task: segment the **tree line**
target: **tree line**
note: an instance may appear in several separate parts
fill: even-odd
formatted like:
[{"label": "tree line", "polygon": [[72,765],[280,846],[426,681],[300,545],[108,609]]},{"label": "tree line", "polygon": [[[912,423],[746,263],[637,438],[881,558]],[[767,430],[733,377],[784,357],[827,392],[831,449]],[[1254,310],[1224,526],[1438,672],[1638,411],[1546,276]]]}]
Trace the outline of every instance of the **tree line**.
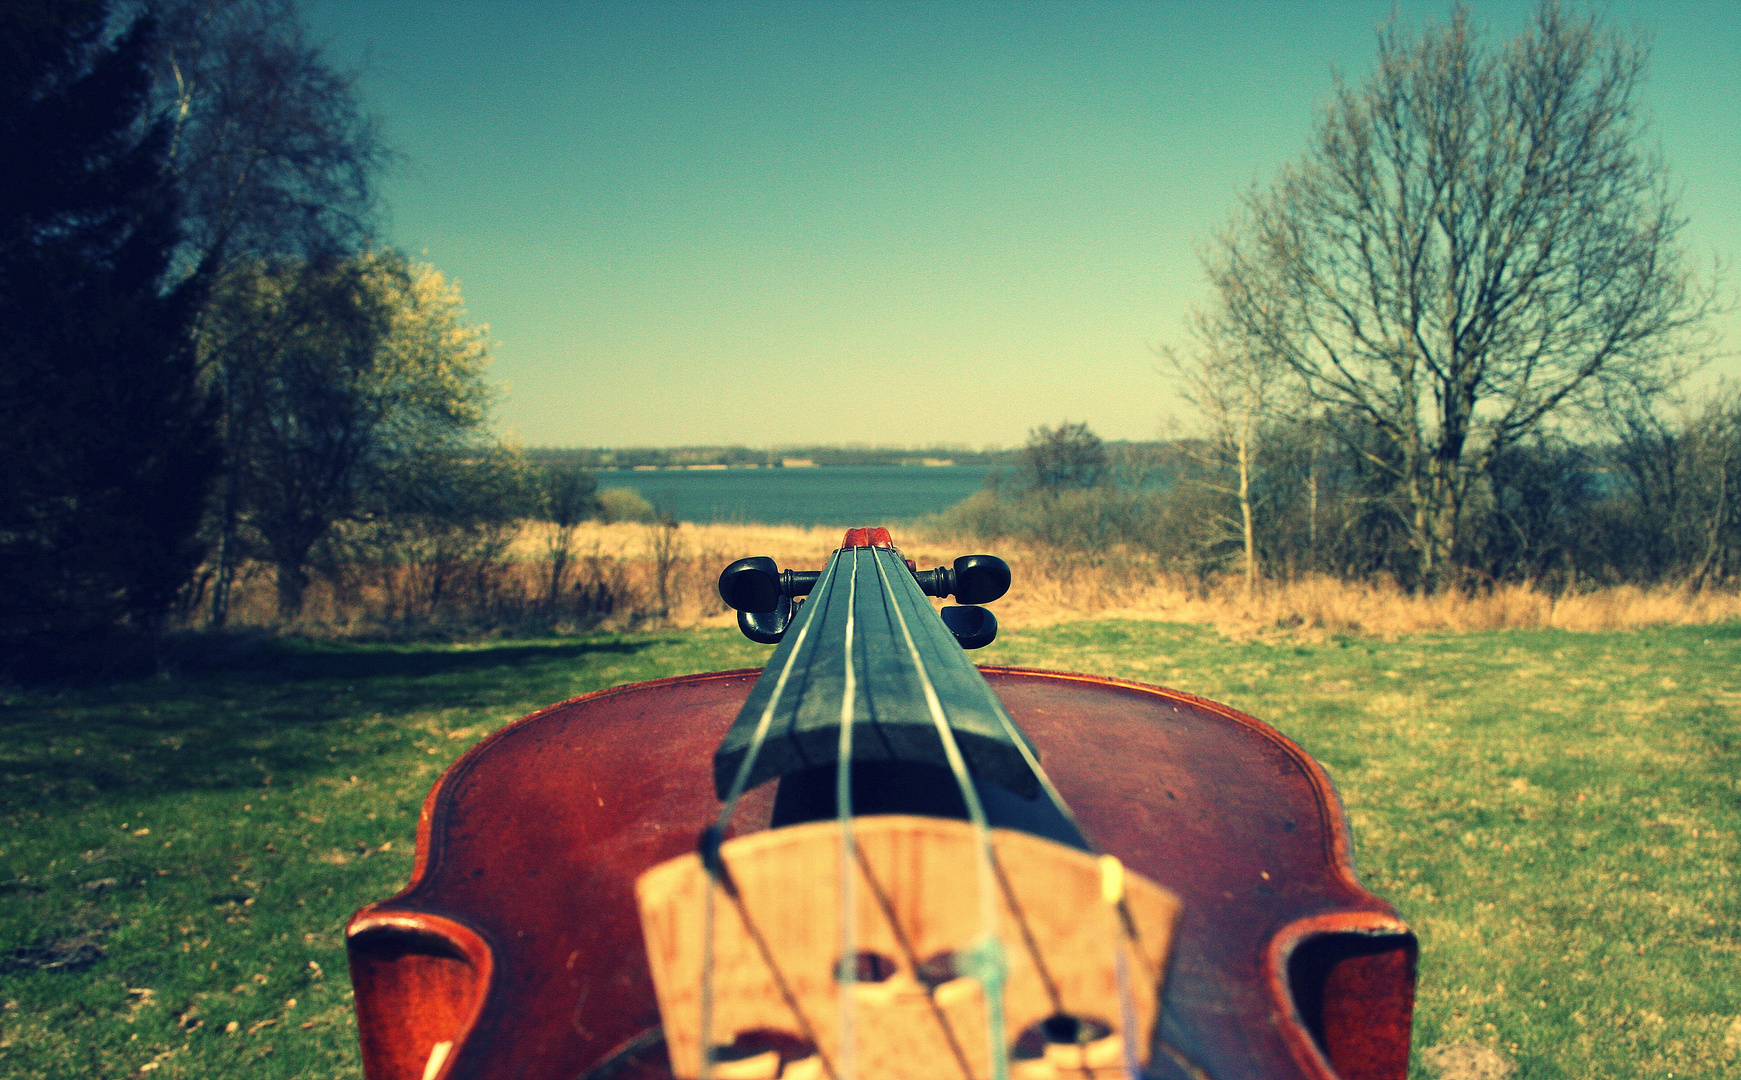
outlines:
[{"label": "tree line", "polygon": [[1019,454],[1019,449],[986,448],[977,450],[961,444],[920,447],[897,447],[848,444],[822,445],[784,444],[773,446],[714,446],[561,448],[553,447],[528,448],[528,455],[537,462],[569,465],[593,470],[632,469],[637,467],[678,468],[694,465],[725,465],[729,467],[780,467],[785,459],[800,459],[818,466],[841,467],[868,466],[921,466],[927,462],[946,461],[963,466],[999,466],[1013,463]]},{"label": "tree line", "polygon": [[[1340,441],[1352,420],[1309,415],[1297,418],[1265,417],[1241,441],[1212,432],[1163,444],[1103,444],[1083,422],[1034,429],[1021,466],[990,488],[925,522],[932,534],[1024,542],[1064,572],[1070,563],[1112,565],[1132,551],[1143,554],[1143,564],[1206,581],[1235,574],[1254,592],[1265,582],[1317,574],[1425,592],[1418,549],[1406,526],[1410,505],[1391,468],[1371,460],[1384,449],[1380,433],[1356,449]],[[1643,418],[1582,442],[1544,434],[1511,447],[1490,465],[1477,500],[1467,508],[1455,548],[1455,573],[1441,576],[1435,587],[1479,590],[1503,583],[1524,583],[1555,593],[1619,584],[1733,588],[1741,575],[1741,507],[1736,497],[1741,468],[1741,393],[1729,390],[1712,395],[1691,411]]]}]

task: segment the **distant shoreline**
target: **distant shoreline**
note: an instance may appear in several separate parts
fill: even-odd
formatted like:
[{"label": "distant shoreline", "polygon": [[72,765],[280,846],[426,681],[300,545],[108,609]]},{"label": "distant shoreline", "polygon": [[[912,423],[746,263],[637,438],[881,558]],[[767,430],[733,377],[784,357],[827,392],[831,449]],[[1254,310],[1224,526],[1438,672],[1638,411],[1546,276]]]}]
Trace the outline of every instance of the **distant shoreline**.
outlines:
[{"label": "distant shoreline", "polygon": [[858,525],[868,521],[905,521],[946,510],[985,487],[992,467],[952,464],[946,466],[852,465],[725,467],[718,465],[600,469],[595,472],[598,489],[627,488],[637,493],[659,513],[696,524],[739,523],[810,526]]},{"label": "distant shoreline", "polygon": [[669,471],[677,472],[801,468],[945,468],[958,467],[954,459],[926,459],[885,464],[857,465],[827,464],[805,459],[766,464],[754,462],[654,465],[604,465],[592,467],[595,472],[636,472]]},{"label": "distant shoreline", "polygon": [[[524,451],[534,465],[576,467],[597,472],[709,471],[860,467],[947,468],[959,467],[1019,469],[1026,450],[941,444],[927,447],[881,447],[838,445],[635,447],[532,447]],[[1108,442],[1104,444],[1109,451],[1157,451],[1174,444],[1157,442]]]}]

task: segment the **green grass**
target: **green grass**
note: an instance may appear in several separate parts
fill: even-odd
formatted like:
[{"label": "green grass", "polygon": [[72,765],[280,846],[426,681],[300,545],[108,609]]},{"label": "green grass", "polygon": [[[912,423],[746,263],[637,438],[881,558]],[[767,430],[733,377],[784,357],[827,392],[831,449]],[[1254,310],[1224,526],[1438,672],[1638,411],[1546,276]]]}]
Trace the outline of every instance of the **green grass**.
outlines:
[{"label": "green grass", "polygon": [[[1113,621],[1006,633],[982,661],[1092,671],[1179,687],[1235,705],[1280,727],[1330,767],[1354,821],[1359,861],[1368,885],[1394,901],[1422,938],[1416,1048],[1473,1039],[1505,1051],[1525,1078],[1718,1077],[1741,1070],[1741,859],[1741,625],[1612,634],[1503,633],[1312,644],[1231,642],[1206,629]],[[448,646],[270,644],[226,670],[47,693],[12,690],[0,702],[0,1075],[6,1077],[359,1076],[340,929],[354,908],[397,891],[409,874],[417,809],[438,772],[486,732],[532,709],[591,689],[668,674],[758,664],[768,652],[725,630]]]},{"label": "green grass", "polygon": [[1230,703],[1278,726],[1328,767],[1347,805],[1364,880],[1396,904],[1422,941],[1415,1047],[1470,1040],[1494,1045],[1516,1060],[1522,1078],[1720,1077],[1741,1070],[1741,903],[1736,874],[1741,805],[1741,625],[1605,634],[1527,632],[1416,636],[1396,642],[1350,641],[1323,646],[1227,642],[1204,630],[1126,624],[1083,624],[1017,636],[1003,651],[1009,662],[1108,672],[1177,687]]}]

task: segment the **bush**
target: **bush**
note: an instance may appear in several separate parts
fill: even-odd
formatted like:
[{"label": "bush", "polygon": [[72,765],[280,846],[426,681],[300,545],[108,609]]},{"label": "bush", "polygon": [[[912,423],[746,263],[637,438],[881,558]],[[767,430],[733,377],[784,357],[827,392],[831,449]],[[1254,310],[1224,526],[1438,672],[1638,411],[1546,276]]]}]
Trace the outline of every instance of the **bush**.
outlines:
[{"label": "bush", "polygon": [[656,516],[654,508],[638,491],[627,488],[609,488],[598,493],[599,519],[607,523],[626,521],[631,522],[652,522]]},{"label": "bush", "polygon": [[955,506],[917,520],[916,525],[927,537],[966,537],[981,543],[1006,540],[1076,552],[1123,546],[1155,551],[1168,546],[1173,527],[1168,518],[1169,502],[1162,493],[1105,488],[1065,490],[1033,490],[1009,497],[988,489],[977,492]]}]

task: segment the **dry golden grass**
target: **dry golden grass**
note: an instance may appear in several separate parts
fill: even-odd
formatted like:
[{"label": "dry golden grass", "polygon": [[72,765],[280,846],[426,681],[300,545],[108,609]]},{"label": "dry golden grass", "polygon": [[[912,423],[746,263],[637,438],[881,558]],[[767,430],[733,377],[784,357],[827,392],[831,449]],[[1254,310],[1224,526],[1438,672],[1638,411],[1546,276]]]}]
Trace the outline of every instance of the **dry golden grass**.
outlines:
[{"label": "dry golden grass", "polygon": [[[820,567],[841,539],[841,530],[751,525],[679,525],[666,549],[667,577],[662,602],[658,580],[658,550],[665,530],[649,524],[585,522],[572,538],[568,588],[579,586],[610,596],[609,610],[591,612],[583,624],[568,618],[555,619],[553,630],[594,629],[622,630],[659,626],[735,626],[735,617],[718,598],[715,582],[724,565],[747,554],[769,554],[783,567]],[[235,627],[262,627],[319,637],[340,637],[410,629],[383,614],[395,609],[380,570],[333,579],[316,574],[305,593],[302,613],[292,621],[278,618],[273,569],[266,563],[248,562],[239,568],[231,593],[229,624]],[[503,553],[503,564],[482,578],[462,567],[445,589],[446,621],[457,626],[512,625],[516,609],[535,622],[546,581],[548,524],[528,522]],[[400,593],[408,592],[418,572],[399,567],[394,576]],[[425,611],[419,630],[440,626],[444,613]],[[188,617],[189,625],[205,625],[209,598]]]},{"label": "dry golden grass", "polygon": [[[791,526],[681,523],[676,527],[681,549],[688,556],[723,557],[720,567],[737,558],[759,554],[773,557],[782,566],[805,566],[814,561],[818,566],[840,542],[843,530],[831,527],[802,528]],[[652,560],[659,527],[631,522],[603,523],[589,522],[577,526],[572,548],[579,555],[596,553],[631,562]],[[509,550],[509,557],[525,562],[545,558],[545,544],[551,527],[544,523],[528,523]]]},{"label": "dry golden grass", "polygon": [[1242,579],[1230,576],[1199,589],[1176,578],[1158,577],[1140,588],[1127,588],[1118,601],[1092,613],[1097,617],[1147,618],[1210,624],[1234,636],[1274,629],[1389,637],[1421,631],[1466,631],[1547,628],[1592,632],[1662,625],[1708,624],[1741,618],[1741,595],[1728,591],[1622,585],[1557,596],[1525,584],[1505,584],[1471,594],[1453,590],[1431,595],[1412,595],[1396,587],[1314,576],[1288,581],[1267,581],[1248,599]]},{"label": "dry golden grass", "polygon": [[[990,545],[1013,566],[1013,589],[994,607],[1002,624],[1012,627],[1045,625],[1084,619],[1124,618],[1210,625],[1232,638],[1282,633],[1307,638],[1344,634],[1389,638],[1413,632],[1548,628],[1582,631],[1618,630],[1661,625],[1706,624],[1741,618],[1741,595],[1734,591],[1622,585],[1557,596],[1524,584],[1507,584],[1470,594],[1454,590],[1430,596],[1412,595],[1394,586],[1314,576],[1266,582],[1248,599],[1237,575],[1206,581],[1162,570],[1150,555],[1126,552],[1088,554],[1010,545]],[[729,561],[749,555],[768,555],[783,568],[820,569],[841,538],[841,528],[684,523],[666,541],[667,576],[662,601],[657,579],[660,527],[626,522],[580,525],[573,542],[574,580],[601,583],[617,600],[591,623],[611,630],[650,626],[732,626],[734,618],[714,593],[717,574]],[[306,633],[343,635],[380,627],[367,613],[380,610],[379,588],[318,581],[309,589],[304,614],[291,629]],[[515,539],[491,588],[521,598],[539,595],[548,525],[531,524]],[[256,565],[242,575],[233,603],[233,622],[243,625],[277,626],[270,570]],[[920,569],[949,563],[955,556],[976,550],[975,543],[910,534],[894,538]]]},{"label": "dry golden grass", "polygon": [[[1472,595],[1453,590],[1430,596],[1411,595],[1396,586],[1351,582],[1320,575],[1288,581],[1265,581],[1249,600],[1241,577],[1231,576],[1203,583],[1185,575],[1164,573],[1143,555],[1124,553],[1094,556],[1009,546],[995,551],[1010,561],[1014,575],[1010,594],[995,605],[1001,621],[1009,625],[1040,625],[1091,618],[1128,618],[1206,624],[1236,636],[1281,629],[1327,634],[1344,633],[1388,637],[1414,632],[1544,628],[1584,631],[1618,630],[1657,625],[1708,624],[1741,618],[1741,592],[1623,585],[1557,596],[1525,584],[1505,584]],[[697,548],[715,555],[720,566],[745,554],[770,554],[782,567],[819,568],[839,540],[839,529],[716,525],[683,529],[697,538]],[[974,549],[970,542],[896,536],[897,545],[922,568],[943,564]],[[729,623],[729,614],[718,614],[710,623]]]}]

